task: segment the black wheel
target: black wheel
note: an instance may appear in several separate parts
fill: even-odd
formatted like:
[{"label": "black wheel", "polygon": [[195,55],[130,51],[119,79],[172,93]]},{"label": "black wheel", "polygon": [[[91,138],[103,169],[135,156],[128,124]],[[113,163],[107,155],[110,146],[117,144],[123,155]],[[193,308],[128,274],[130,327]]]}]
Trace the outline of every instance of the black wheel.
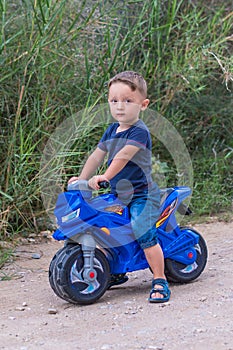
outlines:
[{"label": "black wheel", "polygon": [[94,266],[97,276],[93,282],[89,282],[85,280],[83,274],[84,270],[83,266],[84,264],[82,251],[80,245],[75,245],[77,246],[64,247],[62,252],[60,252],[51,264],[50,275],[50,279],[49,277],[51,287],[58,296],[67,301],[76,304],[87,305],[96,302],[105,292],[109,285],[110,274],[108,261],[103,253],[99,249],[95,249]]},{"label": "black wheel", "polygon": [[56,295],[57,295],[61,298],[66,300],[65,295],[64,297],[63,292],[64,291],[60,290],[59,281],[59,276],[58,271],[59,273],[58,263],[58,259],[61,259],[61,255],[62,256],[66,254],[69,254],[71,248],[77,247],[77,244],[65,244],[65,246],[56,252],[56,253],[50,263],[49,270],[49,280],[51,288],[52,288]]},{"label": "black wheel", "polygon": [[185,265],[170,259],[165,259],[166,275],[168,280],[174,282],[187,283],[192,281],[199,277],[206,265],[208,256],[207,247],[204,238],[198,232],[193,229],[182,227],[181,232],[187,229],[192,231],[199,236],[199,240],[198,244],[194,247],[197,253],[197,258],[193,264],[189,265]]}]

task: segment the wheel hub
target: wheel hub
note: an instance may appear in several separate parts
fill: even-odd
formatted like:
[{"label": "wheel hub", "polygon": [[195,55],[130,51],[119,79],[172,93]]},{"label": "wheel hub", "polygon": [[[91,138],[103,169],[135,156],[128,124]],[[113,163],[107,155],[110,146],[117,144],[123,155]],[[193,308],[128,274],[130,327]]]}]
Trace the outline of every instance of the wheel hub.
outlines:
[{"label": "wheel hub", "polygon": [[103,271],[103,269],[98,260],[94,259],[94,268],[85,270],[83,266],[79,269],[76,263],[74,263],[71,269],[70,277],[72,285],[73,284],[80,285],[80,291],[78,291],[82,294],[87,294],[92,293],[100,287],[100,284],[98,280],[98,275],[97,270]]}]

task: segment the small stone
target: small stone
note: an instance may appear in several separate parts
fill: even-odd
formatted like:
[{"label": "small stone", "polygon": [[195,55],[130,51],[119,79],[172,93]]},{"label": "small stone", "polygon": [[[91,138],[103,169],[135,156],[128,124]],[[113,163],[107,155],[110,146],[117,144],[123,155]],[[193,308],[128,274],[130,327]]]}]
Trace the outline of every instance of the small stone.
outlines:
[{"label": "small stone", "polygon": [[12,249],[13,248],[13,244],[8,242],[2,241],[0,241],[0,248],[7,249]]},{"label": "small stone", "polygon": [[18,311],[24,311],[25,309],[25,307],[19,306],[21,307],[16,307],[15,310]]},{"label": "small stone", "polygon": [[196,328],[195,327],[194,332],[200,334],[201,333],[205,333],[206,331],[206,329],[200,328]]},{"label": "small stone", "polygon": [[37,253],[33,253],[31,257],[33,258],[31,259],[40,259],[41,258],[41,254]]},{"label": "small stone", "polygon": [[56,310],[58,309],[50,308],[48,310],[48,314],[57,314],[58,311]]},{"label": "small stone", "polygon": [[35,238],[37,235],[35,233],[31,233],[29,236],[29,238]]},{"label": "small stone", "polygon": [[111,348],[112,347],[108,344],[104,344],[101,348],[101,350],[107,350]]},{"label": "small stone", "polygon": [[207,297],[202,297],[198,300],[202,302],[203,302],[207,300]]},{"label": "small stone", "polygon": [[44,237],[42,238],[47,238],[51,236],[51,234],[52,234],[50,230],[44,230],[46,231],[41,231],[40,234]]},{"label": "small stone", "polygon": [[162,308],[168,306],[170,306],[170,302],[163,302],[165,303],[161,303],[159,306]]}]

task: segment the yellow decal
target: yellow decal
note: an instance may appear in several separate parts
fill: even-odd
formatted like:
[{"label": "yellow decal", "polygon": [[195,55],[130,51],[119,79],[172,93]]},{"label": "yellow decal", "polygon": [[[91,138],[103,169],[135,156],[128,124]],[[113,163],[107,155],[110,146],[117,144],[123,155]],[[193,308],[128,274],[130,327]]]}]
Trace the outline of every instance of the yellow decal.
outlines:
[{"label": "yellow decal", "polygon": [[119,205],[115,205],[111,206],[107,207],[106,206],[105,211],[109,212],[113,212],[118,214],[121,215],[122,215],[123,211],[123,207]]},{"label": "yellow decal", "polygon": [[104,227],[103,227],[100,229],[108,235],[110,235],[110,230],[108,228]]},{"label": "yellow decal", "polygon": [[160,220],[156,222],[156,228],[157,228],[162,225],[163,222],[168,218],[169,214],[168,215],[164,217]]},{"label": "yellow decal", "polygon": [[174,210],[177,204],[178,200],[177,199],[171,203],[163,212],[160,216],[157,222],[156,223],[156,228],[157,228],[162,225],[165,220],[169,217]]}]

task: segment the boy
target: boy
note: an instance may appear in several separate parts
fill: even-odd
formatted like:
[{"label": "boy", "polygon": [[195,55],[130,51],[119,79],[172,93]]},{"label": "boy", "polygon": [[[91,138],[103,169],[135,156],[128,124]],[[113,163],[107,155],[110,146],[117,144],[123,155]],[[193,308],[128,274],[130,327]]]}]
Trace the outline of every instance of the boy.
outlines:
[{"label": "boy", "polygon": [[[151,176],[151,139],[149,131],[145,124],[139,118],[140,111],[144,111],[147,107],[149,103],[147,96],[147,86],[143,77],[137,73],[132,71],[126,71],[118,74],[110,80],[108,98],[111,113],[116,122],[109,126],[102,137],[97,147],[87,160],[83,168],[79,177],[73,177],[68,181],[70,183],[79,179],[89,180],[88,183],[91,188],[96,190],[99,189],[98,183],[102,181],[106,181],[110,182],[112,192],[116,194],[129,207],[132,227],[135,237],[143,250],[153,273],[152,289],[148,300],[156,303],[169,301],[170,295],[170,290],[164,272],[164,259],[162,249],[158,243],[155,223],[159,215],[159,206],[160,198],[158,186],[153,183]],[[104,174],[93,176],[98,168],[102,163],[108,152],[108,167]]]}]

